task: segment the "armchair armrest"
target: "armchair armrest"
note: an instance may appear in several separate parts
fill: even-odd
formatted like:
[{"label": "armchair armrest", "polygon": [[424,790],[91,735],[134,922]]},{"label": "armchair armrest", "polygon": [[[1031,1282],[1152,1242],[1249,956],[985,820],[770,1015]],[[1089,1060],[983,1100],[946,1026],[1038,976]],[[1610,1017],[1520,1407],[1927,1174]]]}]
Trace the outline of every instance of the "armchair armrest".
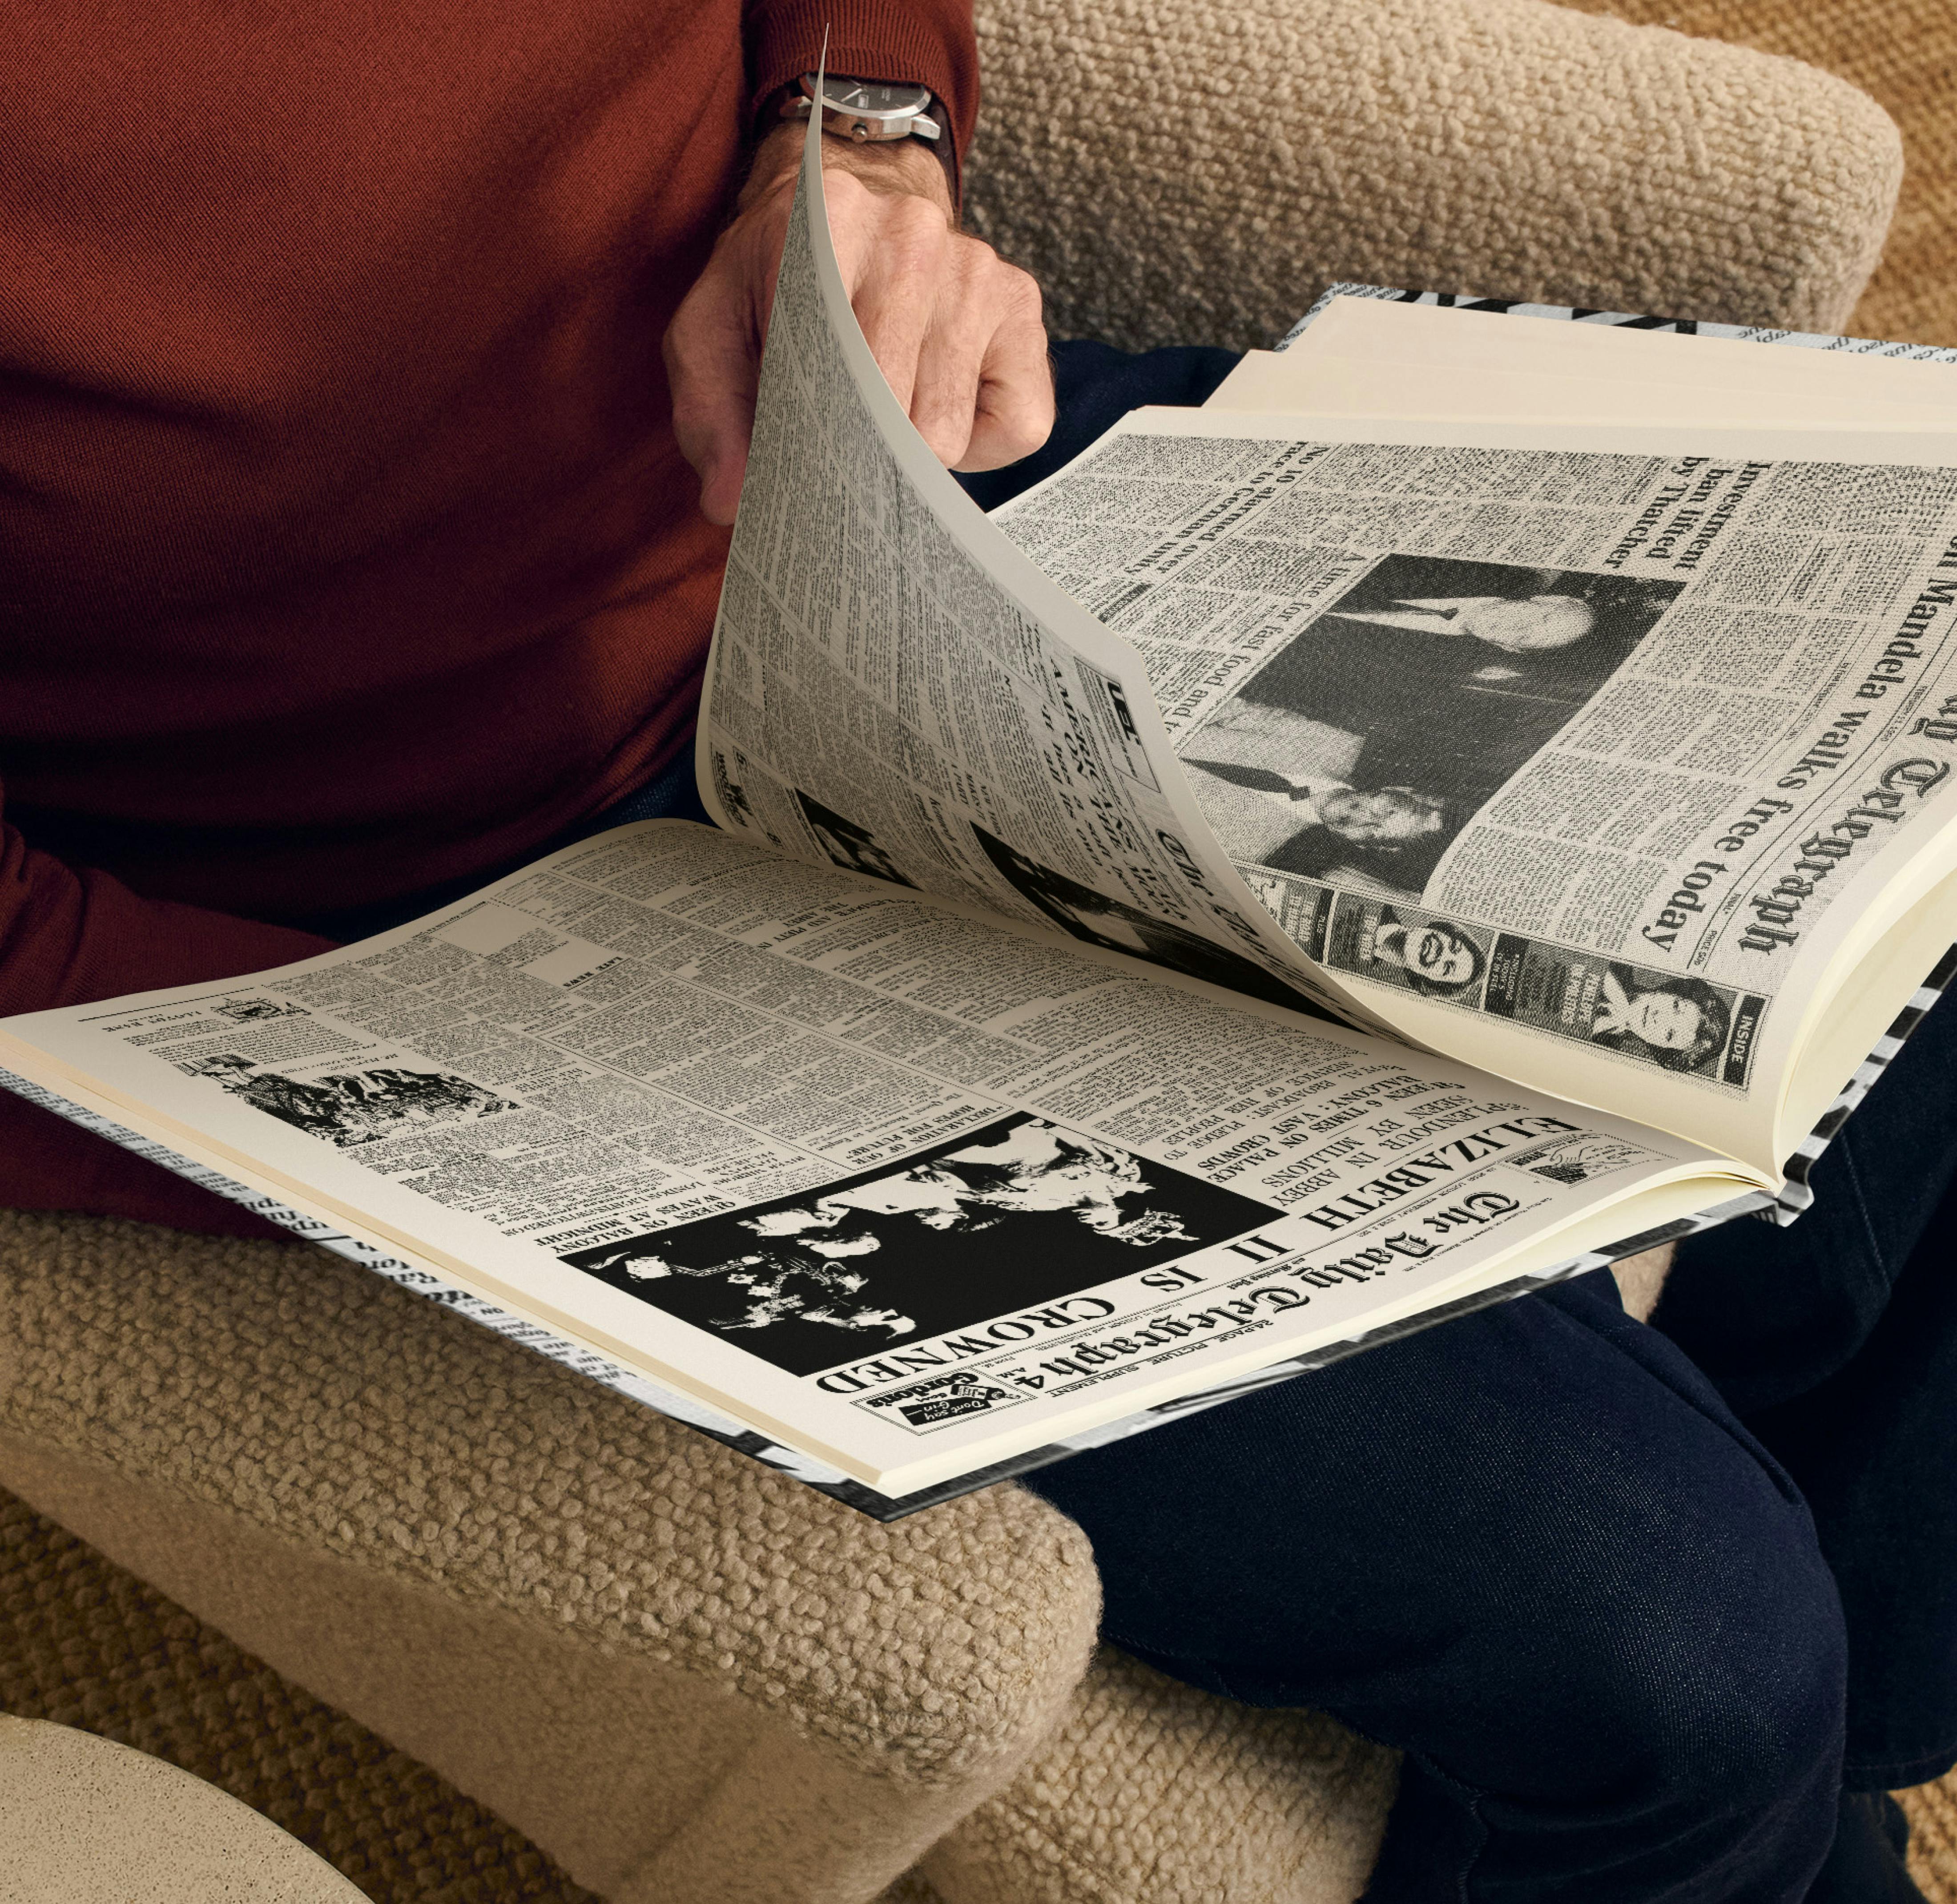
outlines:
[{"label": "armchair armrest", "polygon": [[315,1248],[191,1236],[137,1224],[0,1212],[0,1482],[302,1684],[420,1758],[514,1824],[615,1904],[862,1904],[1013,1775],[1061,1719],[1090,1656],[1099,1593],[1086,1540],[1071,1523],[1025,1490],[1002,1485],[886,1527]]},{"label": "armchair armrest", "polygon": [[1878,258],[1902,174],[1899,134],[1878,105],[1847,83],[1795,61],[1527,0],[1244,0],[1221,12],[1203,0],[981,0],[977,10],[987,93],[966,195],[970,226],[1042,280],[1053,335],[1096,337],[1130,349],[1176,341],[1267,346],[1329,283],[1345,280],[1825,331],[1839,330]]}]

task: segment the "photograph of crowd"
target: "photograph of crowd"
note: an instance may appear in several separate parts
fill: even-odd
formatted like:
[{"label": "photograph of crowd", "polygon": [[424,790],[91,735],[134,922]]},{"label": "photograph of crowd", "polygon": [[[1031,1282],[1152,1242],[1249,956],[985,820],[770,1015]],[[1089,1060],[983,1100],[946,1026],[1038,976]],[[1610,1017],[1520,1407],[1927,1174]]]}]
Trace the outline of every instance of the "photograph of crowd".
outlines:
[{"label": "photograph of crowd", "polygon": [[475,1121],[517,1108],[514,1103],[458,1075],[382,1066],[364,1071],[324,1076],[310,1081],[257,1066],[241,1054],[220,1054],[184,1063],[178,1068],[210,1080],[270,1116],[343,1149],[375,1142],[413,1128]]},{"label": "photograph of crowd", "polygon": [[797,789],[795,798],[824,853],[837,866],[896,884],[914,887],[914,883],[903,876],[890,856],[869,832]]},{"label": "photograph of crowd", "polygon": [[1279,1214],[1274,1207],[1023,1112],[904,1159],[798,1196],[565,1255],[562,1260],[692,1325],[716,1333],[782,1371],[801,1376],[1091,1289],[1254,1229]]},{"label": "photograph of crowd", "polygon": [[304,1007],[264,997],[248,997],[241,998],[210,1001],[210,1011],[236,1023],[243,1024],[283,1017],[308,1016]]},{"label": "photograph of crowd", "polygon": [[1025,856],[975,824],[972,830],[984,852],[1005,881],[1058,928],[1078,940],[1123,953],[1244,994],[1323,1019],[1328,1014],[1256,963],[1185,928],[1121,903]]},{"label": "photograph of crowd", "polygon": [[1561,1140],[1506,1159],[1513,1167],[1527,1169],[1551,1181],[1573,1185],[1606,1175],[1646,1159],[1651,1154],[1645,1147],[1623,1139],[1589,1134]]},{"label": "photograph of crowd", "polygon": [[1459,829],[1600,690],[1675,599],[1683,584],[1434,557],[1390,555],[1288,641],[1190,734],[1180,751],[1206,816],[1234,859],[1361,890],[1417,900]]}]

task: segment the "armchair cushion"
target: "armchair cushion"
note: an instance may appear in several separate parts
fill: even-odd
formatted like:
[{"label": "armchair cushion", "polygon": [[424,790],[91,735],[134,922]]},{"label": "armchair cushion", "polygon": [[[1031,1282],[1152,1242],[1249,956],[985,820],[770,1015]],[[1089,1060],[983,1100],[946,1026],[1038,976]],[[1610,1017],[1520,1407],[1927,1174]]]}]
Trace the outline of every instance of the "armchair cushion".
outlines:
[{"label": "armchair cushion", "polygon": [[1076,1694],[1064,1724],[1010,1788],[986,1802],[928,1854],[922,1868],[946,1904],[1348,1904],[1362,1892],[1375,1858],[1397,1778],[1399,1754],[1362,1740],[1321,1713],[1248,1709],[1181,1684],[1109,1648],[1103,1648]]},{"label": "armchair cushion", "polygon": [[1098,337],[1130,349],[1175,342],[1268,346],[1329,283],[1345,280],[1690,318],[1838,331],[1878,258],[1902,175],[1900,138],[1886,113],[1855,87],[1798,62],[1528,0],[1239,0],[1225,13],[1191,0],[979,0],[986,100],[966,194],[970,225],[1042,281],[1053,334]]}]

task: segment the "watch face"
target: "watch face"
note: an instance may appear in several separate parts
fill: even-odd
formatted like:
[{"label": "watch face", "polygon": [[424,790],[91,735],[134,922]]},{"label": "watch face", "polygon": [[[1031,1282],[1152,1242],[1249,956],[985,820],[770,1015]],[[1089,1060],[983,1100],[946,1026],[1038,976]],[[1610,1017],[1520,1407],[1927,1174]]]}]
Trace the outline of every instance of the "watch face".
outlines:
[{"label": "watch face", "polygon": [[880,116],[922,112],[931,98],[928,89],[921,85],[869,81],[833,74],[826,76],[824,90],[824,104],[831,110]]}]

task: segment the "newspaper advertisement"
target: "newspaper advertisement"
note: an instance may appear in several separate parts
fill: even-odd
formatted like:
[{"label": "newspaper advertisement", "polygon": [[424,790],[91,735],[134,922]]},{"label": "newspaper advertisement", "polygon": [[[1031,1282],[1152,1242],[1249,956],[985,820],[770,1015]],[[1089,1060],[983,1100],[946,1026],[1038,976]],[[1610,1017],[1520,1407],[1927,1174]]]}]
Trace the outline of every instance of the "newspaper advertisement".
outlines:
[{"label": "newspaper advertisement", "polygon": [[999,515],[1006,532],[1142,654],[1175,748],[1212,830],[1268,910],[1311,960],[1377,987],[1477,1013],[1732,1094],[1748,1090],[1769,1004],[1832,900],[1881,849],[1947,810],[1957,714],[1957,469],[1751,457],[1350,440],[1298,440],[1298,420],[1145,412]]},{"label": "newspaper advertisement", "polygon": [[933,456],[895,401],[862,340],[830,251],[820,192],[808,190],[813,148],[793,212],[770,323],[748,467],[716,622],[697,752],[702,795],[722,825],[778,850],[898,886],[959,897],[1269,1000],[1371,1022],[1338,984],[1301,961],[1210,838],[1159,725],[1140,660],[997,532]]},{"label": "newspaper advertisement", "polygon": [[1487,1075],[1250,1003],[895,887],[884,893],[684,822],[645,822],[570,849],[416,924],[273,973],[12,1022],[8,1030],[222,1147],[379,1238],[467,1267],[476,1286],[697,1394],[784,1430],[874,1484],[928,1456],[918,1439],[958,1426],[981,1441],[1010,1412],[1018,1447],[1037,1446],[1085,1391],[1108,1390],[1110,1418],[1202,1371],[1265,1361],[1429,1293],[1493,1254],[1661,1178],[1696,1208],[1738,1175],[1684,1143],[1513,1092]]}]

